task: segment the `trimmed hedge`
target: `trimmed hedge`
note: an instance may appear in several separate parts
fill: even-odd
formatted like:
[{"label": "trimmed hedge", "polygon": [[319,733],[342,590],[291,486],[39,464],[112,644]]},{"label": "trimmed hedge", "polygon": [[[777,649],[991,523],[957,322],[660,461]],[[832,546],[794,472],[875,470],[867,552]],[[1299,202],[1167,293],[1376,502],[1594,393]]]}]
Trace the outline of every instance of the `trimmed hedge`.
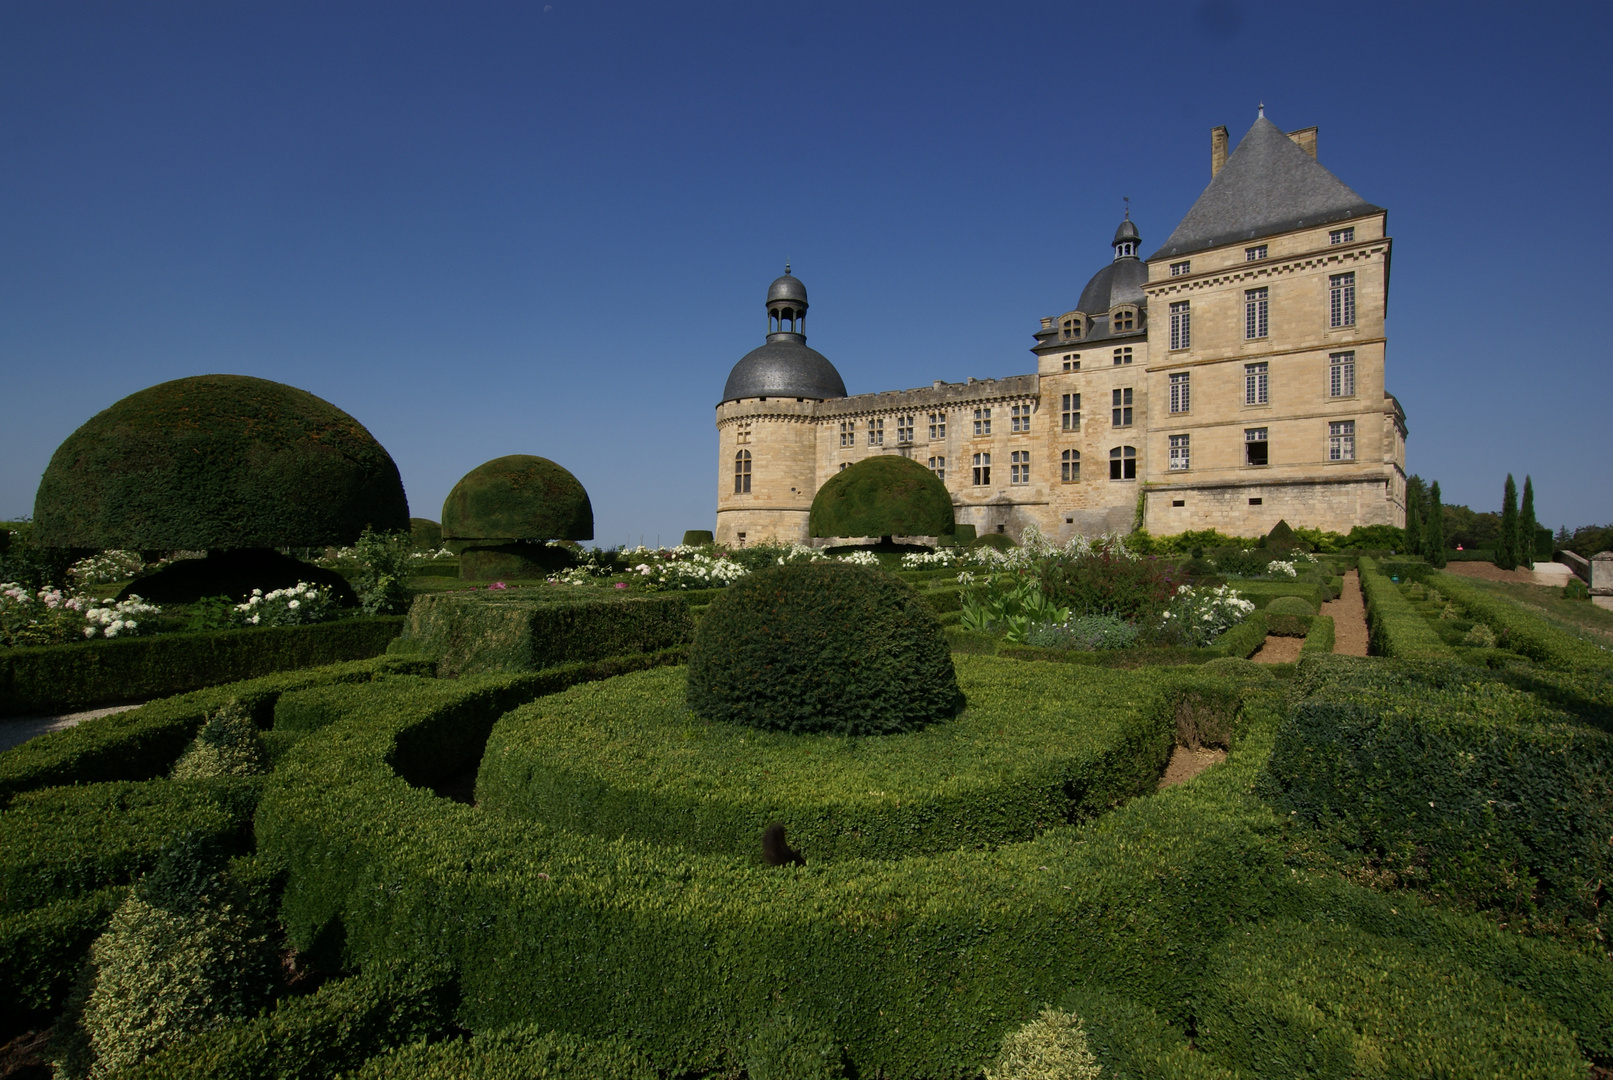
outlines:
[{"label": "trimmed hedge", "polygon": [[[1030,668],[996,659],[971,657],[959,661],[960,680],[971,704],[961,717],[906,735],[853,739],[822,735],[796,735],[689,719],[678,670],[650,672],[547,697],[506,715],[490,737],[476,785],[481,808],[604,837],[625,836],[760,863],[762,830],[773,821],[785,824],[789,841],[812,865],[829,859],[892,858],[1029,839],[1049,827],[1092,816],[1154,787],[1174,744],[1178,693],[1166,679],[1141,689],[1134,677],[1114,672],[1075,673],[1045,666]],[[1238,705],[1235,692],[1209,702],[1227,726]]]},{"label": "trimmed hedge", "polygon": [[592,1041],[533,1027],[519,1027],[478,1034],[466,1042],[452,1041],[416,1044],[398,1049],[368,1062],[353,1080],[588,1080],[659,1080],[659,1075],[644,1056],[621,1040]]},{"label": "trimmed hedge", "polygon": [[218,684],[265,676],[275,672],[367,658],[381,654],[403,626],[401,617],[361,617],[308,625],[163,634],[147,637],[100,639],[62,645],[0,649],[0,716],[56,713],[114,703],[171,696]]},{"label": "trimmed hedge", "polygon": [[812,537],[942,536],[955,534],[955,521],[952,500],[943,482],[920,462],[898,455],[880,455],[860,460],[832,475],[815,494],[809,512],[809,532]]},{"label": "trimmed hedge", "polygon": [[[1164,665],[1195,665],[1226,657],[1246,659],[1262,648],[1268,633],[1267,616],[1257,611],[1227,630],[1210,646],[1198,649],[1172,646],[1097,650],[1064,649],[1008,644],[993,637],[949,628],[947,632],[955,652],[991,652],[1018,660],[1038,660],[1086,666],[1129,668]],[[962,640],[968,647],[990,641],[992,648],[957,647]]]},{"label": "trimmed hedge", "polygon": [[20,792],[60,785],[125,780],[145,780],[166,774],[206,720],[207,714],[234,698],[247,708],[262,727],[269,723],[277,697],[288,690],[332,683],[365,682],[385,673],[421,670],[429,665],[387,658],[378,658],[272,675],[165,699],[125,712],[86,720],[71,728],[43,734],[0,755],[0,806]]},{"label": "trimmed hedge", "polygon": [[461,478],[450,492],[442,508],[441,529],[444,540],[490,541],[492,545],[522,540],[589,540],[593,538],[593,516],[589,497],[580,482],[567,469],[546,458],[530,455],[510,455],[484,462]]},{"label": "trimmed hedge", "polygon": [[1451,659],[1453,654],[1422,615],[1416,611],[1394,583],[1379,571],[1376,561],[1363,555],[1359,564],[1359,577],[1367,612],[1370,649],[1376,655],[1397,658]]},{"label": "trimmed hedge", "polygon": [[1235,590],[1246,599],[1255,604],[1257,610],[1264,610],[1276,599],[1282,597],[1299,597],[1317,609],[1325,602],[1333,598],[1329,586],[1318,582],[1287,580],[1238,580],[1228,581],[1229,587]]},{"label": "trimmed hedge", "polygon": [[127,895],[127,887],[112,887],[61,900],[28,910],[0,915],[0,970],[7,974],[0,982],[0,1021],[7,1031],[16,1030],[22,1014],[58,1009],[80,972],[91,943],[106,927],[113,912]]},{"label": "trimmed hedge", "polygon": [[1268,764],[1266,789],[1277,808],[1324,830],[1407,884],[1455,893],[1485,907],[1551,919],[1604,921],[1601,890],[1613,874],[1613,738],[1478,670],[1447,664],[1413,666],[1316,657],[1301,662],[1301,684],[1308,693],[1282,723]]},{"label": "trimmed hedge", "polygon": [[694,631],[686,597],[678,594],[634,598],[576,599],[565,593],[531,596],[524,589],[501,593],[477,590],[419,595],[406,618],[403,633],[388,651],[397,656],[414,656],[434,661],[439,676],[539,670],[563,664],[631,654],[649,653],[688,644]]},{"label": "trimmed hedge", "polygon": [[366,974],[327,983],[309,996],[282,999],[272,1012],[250,1020],[234,1021],[218,1029],[179,1041],[140,1064],[119,1073],[120,1080],[324,1080],[357,1070],[369,1059],[390,1049],[440,1035],[448,1026],[458,998],[448,971],[442,969],[405,971],[395,976]]},{"label": "trimmed hedge", "polygon": [[1302,653],[1314,653],[1331,654],[1335,647],[1335,624],[1332,616],[1318,616],[1311,619],[1309,628],[1306,633],[1302,647]]},{"label": "trimmed hedge", "polygon": [[1511,601],[1493,594],[1459,575],[1441,573],[1430,581],[1434,588],[1459,605],[1473,618],[1490,626],[1496,633],[1500,646],[1523,655],[1545,666],[1562,670],[1598,669],[1613,672],[1613,652],[1578,638],[1555,627]]}]

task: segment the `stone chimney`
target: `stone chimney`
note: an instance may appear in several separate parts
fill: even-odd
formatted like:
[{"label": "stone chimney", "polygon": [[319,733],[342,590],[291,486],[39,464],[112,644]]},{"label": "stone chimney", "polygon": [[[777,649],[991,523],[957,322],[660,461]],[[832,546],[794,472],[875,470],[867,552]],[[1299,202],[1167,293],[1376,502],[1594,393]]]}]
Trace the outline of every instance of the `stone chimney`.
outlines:
[{"label": "stone chimney", "polygon": [[1226,162],[1228,155],[1228,129],[1223,125],[1212,128],[1212,179],[1217,175]]},{"label": "stone chimney", "polygon": [[1318,129],[1315,125],[1308,128],[1301,129],[1288,133],[1288,137],[1309,155],[1314,161],[1317,157],[1317,141]]}]

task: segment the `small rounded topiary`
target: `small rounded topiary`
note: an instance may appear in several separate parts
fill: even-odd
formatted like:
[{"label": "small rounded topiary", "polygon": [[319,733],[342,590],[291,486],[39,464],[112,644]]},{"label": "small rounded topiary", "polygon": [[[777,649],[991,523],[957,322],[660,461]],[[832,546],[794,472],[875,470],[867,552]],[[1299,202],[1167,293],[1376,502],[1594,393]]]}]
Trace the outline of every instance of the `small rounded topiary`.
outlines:
[{"label": "small rounded topiary", "polygon": [[553,461],[533,455],[509,455],[486,462],[465,475],[450,492],[442,509],[442,536],[461,552],[461,576],[466,580],[543,575],[572,561],[570,551],[545,546],[542,541],[559,540],[579,541],[593,538],[593,514],[588,494],[573,474]]},{"label": "small rounded topiary", "polygon": [[442,526],[437,522],[426,518],[412,517],[409,522],[412,551],[433,551],[442,547],[443,537]]},{"label": "small rounded topiary", "polygon": [[34,543],[48,547],[147,550],[225,550],[340,545],[352,543],[367,525],[386,532],[407,528],[407,503],[397,467],[384,448],[353,417],[305,390],[253,377],[214,374],[169,381],[125,397],[85,422],[55,450],[36,494]]},{"label": "small rounded topiary", "polygon": [[809,530],[812,537],[884,537],[898,535],[932,536],[953,535],[955,525],[951,496],[934,472],[913,460],[893,454],[867,458],[835,474],[816,493],[809,514]]},{"label": "small rounded topiary", "polygon": [[710,530],[687,530],[684,535],[681,543],[685,546],[706,546],[714,543],[714,533]]},{"label": "small rounded topiary", "polygon": [[700,620],[691,649],[687,675],[689,708],[707,719],[795,733],[830,732],[846,735],[873,735],[906,731],[956,714],[962,700],[947,641],[935,614],[908,584],[876,568],[821,562],[769,567],[745,577],[719,595]]},{"label": "small rounded topiary", "polygon": [[1303,598],[1295,596],[1282,596],[1272,599],[1265,608],[1268,615],[1300,615],[1313,616],[1317,614],[1317,609],[1308,601]]}]

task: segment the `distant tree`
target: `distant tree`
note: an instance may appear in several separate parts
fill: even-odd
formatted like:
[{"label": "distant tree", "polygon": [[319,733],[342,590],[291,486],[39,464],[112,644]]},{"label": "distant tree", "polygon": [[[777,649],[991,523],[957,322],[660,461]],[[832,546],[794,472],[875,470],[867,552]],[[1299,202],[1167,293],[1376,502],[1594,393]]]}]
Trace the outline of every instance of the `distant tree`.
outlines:
[{"label": "distant tree", "polygon": [[1427,530],[1424,536],[1424,546],[1425,556],[1430,564],[1437,568],[1443,568],[1447,563],[1444,533],[1444,516],[1439,485],[1436,480],[1430,487],[1430,501]]},{"label": "distant tree", "polygon": [[1516,569],[1519,563],[1519,522],[1517,486],[1510,472],[1506,478],[1504,488],[1500,532],[1494,549],[1493,562],[1498,568],[1506,570]]},{"label": "distant tree", "polygon": [[1526,474],[1520,511],[1519,534],[1519,563],[1532,570],[1539,541],[1537,535],[1539,530],[1534,509],[1534,495],[1531,477]]},{"label": "distant tree", "polygon": [[1405,521],[1405,554],[1416,556],[1423,553],[1423,527],[1421,518],[1422,508],[1418,488],[1408,483],[1406,496]]}]

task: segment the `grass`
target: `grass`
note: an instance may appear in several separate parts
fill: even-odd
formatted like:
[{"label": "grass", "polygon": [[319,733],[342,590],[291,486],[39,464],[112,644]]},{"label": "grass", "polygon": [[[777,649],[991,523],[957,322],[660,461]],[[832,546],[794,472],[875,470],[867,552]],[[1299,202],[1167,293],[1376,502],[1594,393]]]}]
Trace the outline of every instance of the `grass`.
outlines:
[{"label": "grass", "polygon": [[1570,600],[1562,597],[1560,587],[1506,582],[1497,582],[1476,578],[1463,578],[1466,582],[1519,605],[1556,627],[1579,638],[1603,645],[1613,645],[1613,612],[1583,600]]}]

